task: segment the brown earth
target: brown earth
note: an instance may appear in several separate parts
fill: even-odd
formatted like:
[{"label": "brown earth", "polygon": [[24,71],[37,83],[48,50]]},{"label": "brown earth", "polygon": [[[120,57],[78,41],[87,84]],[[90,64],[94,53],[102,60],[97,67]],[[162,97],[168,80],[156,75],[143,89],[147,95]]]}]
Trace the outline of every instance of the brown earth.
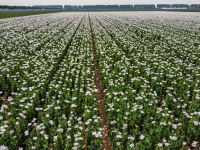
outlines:
[{"label": "brown earth", "polygon": [[[102,142],[102,144],[103,150],[112,150],[111,145],[111,143],[109,137],[109,130],[107,126],[107,115],[105,111],[106,110],[105,107],[103,98],[104,96],[102,86],[101,87],[100,75],[98,67],[96,55],[94,42],[92,29],[91,25],[90,16],[89,18],[90,25],[91,39],[92,43],[93,57],[94,68],[95,76],[95,83],[97,90],[98,88],[97,94],[98,102],[97,100],[98,104],[98,108],[101,119],[101,128],[103,128],[102,132],[101,130],[102,138],[101,136]],[[89,17],[89,14],[88,15]]]},{"label": "brown earth", "polygon": [[8,96],[8,94],[5,90],[3,93],[3,97],[4,105],[9,105]]}]

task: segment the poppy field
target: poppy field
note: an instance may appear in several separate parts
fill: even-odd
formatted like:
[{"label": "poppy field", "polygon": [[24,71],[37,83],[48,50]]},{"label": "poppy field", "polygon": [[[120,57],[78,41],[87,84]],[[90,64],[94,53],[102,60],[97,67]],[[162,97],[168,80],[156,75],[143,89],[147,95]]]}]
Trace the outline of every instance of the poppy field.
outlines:
[{"label": "poppy field", "polygon": [[0,149],[13,149],[71,150],[99,150],[103,149],[110,150],[164,150],[173,150],[177,149],[184,150],[193,149],[197,150],[200,146],[200,16],[198,12],[169,12],[130,11],[125,12],[65,12],[5,19],[0,20]]}]

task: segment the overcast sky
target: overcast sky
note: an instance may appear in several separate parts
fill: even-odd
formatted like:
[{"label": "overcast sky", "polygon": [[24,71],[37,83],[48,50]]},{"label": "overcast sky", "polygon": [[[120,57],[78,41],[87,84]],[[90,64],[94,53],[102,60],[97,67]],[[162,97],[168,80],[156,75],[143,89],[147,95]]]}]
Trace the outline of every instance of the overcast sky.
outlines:
[{"label": "overcast sky", "polygon": [[119,4],[117,5],[124,4],[160,4],[200,4],[200,0],[0,0],[0,5],[24,5],[28,6],[37,5],[91,5],[102,4],[106,5],[113,4]]}]

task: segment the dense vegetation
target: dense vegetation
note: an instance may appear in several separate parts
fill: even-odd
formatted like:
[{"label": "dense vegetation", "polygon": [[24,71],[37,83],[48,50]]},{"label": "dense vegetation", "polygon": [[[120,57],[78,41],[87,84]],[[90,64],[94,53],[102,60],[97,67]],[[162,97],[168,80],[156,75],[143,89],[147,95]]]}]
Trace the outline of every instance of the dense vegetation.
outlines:
[{"label": "dense vegetation", "polygon": [[[113,149],[161,150],[166,149],[198,149],[200,145],[200,24],[200,17],[198,13],[163,12],[158,13],[154,12],[92,12],[88,13],[82,12],[58,13],[16,18],[4,19],[0,20],[0,109],[0,147],[6,149],[74,149],[103,149],[106,143]],[[106,137],[110,139],[105,141]],[[105,118],[106,122],[102,123]]]}]

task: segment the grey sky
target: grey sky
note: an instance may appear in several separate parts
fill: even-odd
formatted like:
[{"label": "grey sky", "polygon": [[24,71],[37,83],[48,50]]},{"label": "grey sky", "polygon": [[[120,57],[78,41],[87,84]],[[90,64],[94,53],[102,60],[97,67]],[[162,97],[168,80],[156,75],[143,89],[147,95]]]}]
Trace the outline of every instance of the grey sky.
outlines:
[{"label": "grey sky", "polygon": [[200,4],[200,0],[164,0],[108,0],[110,1],[106,0],[0,0],[0,5],[24,5],[28,6],[37,5],[91,5],[102,4],[106,5],[113,4],[119,4],[117,5],[124,4],[160,4]]}]

